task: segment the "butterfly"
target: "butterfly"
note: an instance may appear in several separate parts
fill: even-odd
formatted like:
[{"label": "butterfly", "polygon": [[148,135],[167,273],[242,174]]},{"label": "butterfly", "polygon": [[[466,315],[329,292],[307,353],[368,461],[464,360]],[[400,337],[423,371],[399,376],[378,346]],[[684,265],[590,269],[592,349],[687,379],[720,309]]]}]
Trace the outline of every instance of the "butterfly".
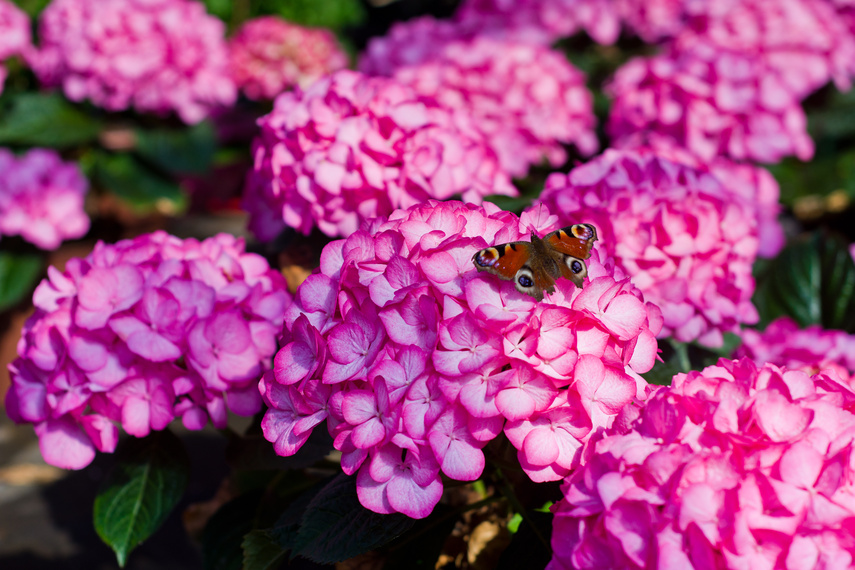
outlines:
[{"label": "butterfly", "polygon": [[575,224],[545,235],[542,239],[532,232],[530,242],[519,241],[494,246],[478,251],[472,258],[474,264],[479,271],[486,271],[495,275],[504,280],[513,280],[516,288],[519,292],[530,295],[540,302],[545,293],[553,294],[555,281],[559,276],[569,279],[580,289],[587,274],[587,268],[584,260],[590,257],[590,252],[597,235],[595,227],[590,224]]}]

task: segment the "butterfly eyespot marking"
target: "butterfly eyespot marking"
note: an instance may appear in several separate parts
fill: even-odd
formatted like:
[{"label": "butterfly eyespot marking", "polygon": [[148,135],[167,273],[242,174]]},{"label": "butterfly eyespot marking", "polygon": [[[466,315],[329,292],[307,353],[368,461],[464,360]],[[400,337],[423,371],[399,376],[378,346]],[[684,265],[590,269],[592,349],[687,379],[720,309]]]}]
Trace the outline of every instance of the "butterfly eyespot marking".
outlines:
[{"label": "butterfly eyespot marking", "polygon": [[525,275],[522,275],[518,277],[518,281],[521,286],[527,288],[531,287],[533,285],[533,281],[529,276]]},{"label": "butterfly eyespot marking", "polygon": [[495,248],[487,248],[477,253],[473,259],[476,264],[481,267],[488,267],[494,264],[500,256],[498,250]]},{"label": "butterfly eyespot marking", "polygon": [[570,270],[577,274],[581,272],[583,269],[581,262],[577,260],[572,260],[570,264]]}]

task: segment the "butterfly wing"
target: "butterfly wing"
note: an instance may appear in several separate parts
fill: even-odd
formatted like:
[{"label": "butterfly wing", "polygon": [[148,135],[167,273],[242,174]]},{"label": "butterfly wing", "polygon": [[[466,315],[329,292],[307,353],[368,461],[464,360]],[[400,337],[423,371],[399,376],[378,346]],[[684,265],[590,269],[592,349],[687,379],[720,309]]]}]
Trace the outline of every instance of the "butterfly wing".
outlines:
[{"label": "butterfly wing", "polygon": [[554,280],[542,271],[534,270],[531,263],[533,252],[532,244],[528,242],[512,242],[487,248],[479,251],[473,257],[473,263],[479,271],[485,271],[498,276],[504,280],[513,280],[517,290],[533,297],[539,301],[543,298],[544,291],[551,292],[554,288]]},{"label": "butterfly wing", "polygon": [[584,279],[587,275],[587,267],[583,260],[589,258],[593,242],[597,240],[597,233],[595,227],[590,224],[575,224],[547,234],[543,239],[549,248],[558,254],[556,258],[559,263],[562,277],[572,280],[577,287],[581,288]]}]

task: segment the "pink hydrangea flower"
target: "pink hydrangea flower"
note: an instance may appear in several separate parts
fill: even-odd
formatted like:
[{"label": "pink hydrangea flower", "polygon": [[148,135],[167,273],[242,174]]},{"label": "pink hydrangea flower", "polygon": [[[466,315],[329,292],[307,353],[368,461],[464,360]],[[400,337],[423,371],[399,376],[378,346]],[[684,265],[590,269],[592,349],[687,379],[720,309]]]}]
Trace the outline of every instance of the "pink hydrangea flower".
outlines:
[{"label": "pink hydrangea flower", "polygon": [[259,375],[270,367],[289,298],[283,278],[260,256],[244,252],[244,241],[223,233],[203,241],[177,239],[161,231],[111,245],[99,242],[89,257],[71,259],[63,272],[52,267],[34,293],[35,312],[26,323],[18,347],[19,357],[9,367],[13,382],[6,396],[6,409],[13,421],[34,423],[44,460],[59,467],[78,469],[90,463],[96,451],[113,452],[118,438],[118,426],[138,438],[165,427],[179,416],[187,429],[199,430],[210,420],[216,427],[226,427],[226,408],[241,415],[252,415],[262,407],[257,387]]},{"label": "pink hydrangea flower", "polygon": [[[773,81],[781,84],[784,91],[795,94],[800,99],[833,80],[839,89],[848,90],[855,67],[855,38],[837,13],[833,2],[809,0],[723,0],[719,2],[694,2],[692,26],[675,39],[675,50],[682,52],[694,51],[699,45],[727,53],[732,52],[752,55],[762,61],[772,79],[761,77],[761,81]],[[770,91],[774,86],[763,86]]]},{"label": "pink hydrangea flower", "polygon": [[26,240],[44,249],[56,249],[63,240],[82,237],[88,232],[90,224],[89,218],[84,210],[84,200],[89,183],[75,163],[65,163],[55,151],[47,149],[33,149],[17,158],[10,150],[0,148],[0,229],[0,233],[7,235],[20,235]]},{"label": "pink hydrangea flower", "polygon": [[189,0],[53,0],[39,18],[40,49],[30,57],[30,63],[41,82],[48,86],[61,86],[69,99],[77,101],[87,100],[112,112],[133,108],[138,111],[162,114],[174,111],[185,123],[196,123],[205,117],[213,107],[232,105],[236,98],[236,88],[228,72],[228,60],[223,21],[206,14],[203,3]]},{"label": "pink hydrangea flower", "polygon": [[[25,54],[32,48],[31,43],[30,21],[28,16],[13,3],[6,0],[0,0],[0,62],[11,57]],[[7,69],[0,64],[0,93],[2,93],[4,81],[7,75]]]},{"label": "pink hydrangea flower", "polygon": [[834,369],[841,378],[855,377],[855,336],[840,330],[826,330],[816,324],[801,330],[797,323],[788,317],[780,317],[769,324],[763,332],[753,329],[745,329],[741,332],[742,344],[736,351],[736,356],[750,358],[759,365],[766,362],[792,369],[802,370],[813,373],[830,368]]},{"label": "pink hydrangea flower", "polygon": [[620,33],[620,15],[617,3],[610,0],[463,0],[454,18],[464,26],[486,30],[502,30],[510,34],[539,40],[544,44],[548,44],[560,38],[570,36],[582,30],[600,44],[610,44],[616,41]]},{"label": "pink hydrangea flower", "polygon": [[651,43],[674,36],[684,30],[689,23],[688,13],[691,8],[707,8],[712,2],[703,1],[694,3],[690,0],[617,0],[618,11],[624,24],[646,42]]},{"label": "pink hydrangea flower", "polygon": [[765,59],[754,53],[722,48],[697,36],[691,50],[670,50],[659,56],[632,59],[618,70],[605,91],[614,99],[607,128],[615,147],[637,146],[639,136],[649,135],[670,139],[674,145],[684,147],[703,161],[710,161],[718,156],[772,163],[792,154],[805,161],[812,157],[814,147],[806,129],[806,117],[800,105],[801,91],[792,88],[782,76],[768,65]]},{"label": "pink hydrangea flower", "polygon": [[239,88],[251,99],[272,99],[280,93],[296,85],[304,87],[325,74],[347,67],[349,58],[339,45],[333,33],[328,30],[303,27],[273,16],[254,18],[244,23],[229,41],[229,52],[232,75]]},{"label": "pink hydrangea flower", "polygon": [[664,321],[662,336],[672,336],[683,342],[695,340],[709,346],[721,346],[723,332],[738,332],[740,324],[754,324],[759,319],[751,300],[755,286],[751,271],[758,249],[757,203],[728,188],[711,170],[679,163],[649,150],[618,151],[609,149],[599,157],[565,175],[556,173],[548,178],[541,200],[564,224],[587,220],[598,228],[604,252],[615,257],[616,263],[629,275],[648,301],[657,304],[662,310]]},{"label": "pink hydrangea flower", "polygon": [[396,208],[405,208],[431,198],[446,199],[461,193],[464,201],[479,202],[488,194],[517,195],[507,175],[500,169],[496,154],[463,115],[453,113],[432,100],[393,80],[344,70],[319,80],[306,89],[300,89],[277,96],[273,112],[260,119],[261,134],[253,141],[254,167],[248,177],[242,206],[250,213],[250,229],[261,239],[270,240],[287,225],[307,234],[315,225],[329,236],[347,236],[357,230],[363,220],[390,214]]},{"label": "pink hydrangea flower", "polygon": [[855,517],[855,487],[849,475],[855,429],[855,393],[832,373],[813,375],[768,364],[759,367],[748,359],[733,361],[723,359],[715,366],[676,376],[672,387],[659,389],[647,402],[588,446],[585,465],[570,476],[562,486],[564,499],[553,507],[553,558],[546,570],[598,568],[674,568],[768,569],[851,568],[855,551],[850,526]]},{"label": "pink hydrangea flower", "polygon": [[264,434],[279,455],[295,454],[315,426],[326,420],[346,473],[356,473],[360,503],[378,513],[400,512],[419,518],[429,515],[442,492],[440,473],[457,480],[475,480],[486,464],[481,448],[503,431],[518,450],[523,469],[536,481],[561,480],[577,463],[582,443],[596,430],[610,424],[624,404],[646,395],[647,386],[639,374],[651,369],[657,352],[656,336],[662,323],[658,308],[646,303],[624,275],[595,250],[588,262],[588,280],[583,290],[566,280],[558,280],[555,293],[539,303],[516,291],[512,283],[475,270],[472,255],[488,245],[527,239],[533,230],[541,234],[555,228],[555,217],[541,212],[519,218],[494,206],[432,201],[365,224],[346,239],[330,243],[322,253],[320,269],[302,284],[286,314],[282,348],[259,386],[269,410],[262,423]]},{"label": "pink hydrangea flower", "polygon": [[659,136],[655,133],[644,133],[637,136],[628,138],[625,142],[625,148],[655,149],[656,155],[702,170],[707,169],[715,175],[727,189],[737,194],[745,201],[755,203],[758,226],[758,255],[767,258],[774,258],[785,245],[786,240],[782,226],[778,219],[781,210],[780,197],[780,187],[775,179],[767,169],[746,163],[739,163],[723,157],[717,157],[710,161],[704,161],[685,149],[675,145],[673,140]]},{"label": "pink hydrangea flower", "polygon": [[[530,165],[539,163],[545,157],[556,167],[568,159],[562,144],[575,144],[583,154],[592,154],[597,148],[592,96],[585,86],[585,76],[561,54],[538,44],[479,35],[468,37],[461,33],[456,38],[447,33],[447,24],[428,18],[395,24],[387,37],[372,39],[360,63],[360,69],[368,73],[377,72],[389,75],[401,83],[412,87],[418,94],[433,98],[447,108],[467,112],[497,154],[502,168],[515,177],[525,177]],[[387,54],[396,54],[401,66],[393,69]],[[440,28],[434,33],[424,31],[427,23],[433,23]],[[415,44],[415,38],[425,40]]]}]

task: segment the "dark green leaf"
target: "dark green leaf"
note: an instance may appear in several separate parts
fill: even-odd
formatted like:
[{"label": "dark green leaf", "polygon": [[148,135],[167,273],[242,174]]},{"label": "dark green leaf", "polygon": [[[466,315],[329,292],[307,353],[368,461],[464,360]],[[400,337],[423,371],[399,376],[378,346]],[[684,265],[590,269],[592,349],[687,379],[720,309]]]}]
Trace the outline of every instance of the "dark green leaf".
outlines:
[{"label": "dark green leaf", "polygon": [[659,347],[661,351],[659,355],[662,361],[657,360],[651,370],[641,375],[648,383],[667,386],[671,384],[674,375],[681,372],[688,372],[691,368],[691,363],[688,356],[688,345],[668,339],[659,341]]},{"label": "dark green leaf", "polygon": [[298,469],[310,466],[321,460],[333,450],[332,438],[326,429],[315,429],[307,441],[294,456],[283,457],[276,454],[271,444],[260,434],[249,434],[241,436],[230,433],[226,451],[226,459],[230,466],[236,469],[246,470],[251,469]]},{"label": "dark green leaf", "polygon": [[19,255],[4,252],[0,254],[0,311],[15,305],[25,297],[32,293],[35,287],[35,283],[42,271],[43,265],[42,257],[35,255]]},{"label": "dark green leaf", "polygon": [[27,93],[19,94],[11,100],[11,105],[0,113],[0,144],[14,144],[32,146],[44,146],[54,148],[65,148],[95,141],[102,127],[101,122],[78,109],[57,93]]},{"label": "dark green leaf", "polygon": [[803,327],[816,324],[828,329],[841,329],[851,333],[855,332],[855,263],[849,253],[847,244],[839,238],[821,233],[816,233],[806,239],[802,239],[787,246],[768,266],[758,278],[758,285],[753,299],[761,317],[760,327],[764,327],[775,318],[786,315],[797,321]]},{"label": "dark green leaf", "polygon": [[202,174],[208,171],[213,160],[216,149],[216,135],[210,122],[204,121],[193,126],[182,129],[156,129],[148,130],[140,129],[135,132],[136,138],[135,150],[143,159],[172,174]]},{"label": "dark green leaf", "polygon": [[95,170],[96,177],[101,185],[134,207],[142,210],[165,209],[172,211],[182,210],[186,204],[186,197],[177,184],[163,178],[137,161],[132,155],[124,153],[113,154],[99,153]]},{"label": "dark green leaf", "polygon": [[243,553],[243,570],[273,570],[279,567],[283,561],[287,558],[287,550],[283,550],[277,543],[267,530],[256,529],[250,532],[246,535],[242,543]]},{"label": "dark green leaf", "polygon": [[277,0],[262,0],[260,11],[277,14],[285,19],[305,26],[322,27],[336,29],[357,25],[363,21],[366,15],[362,4],[357,0],[291,0],[284,2]]},{"label": "dark green leaf", "polygon": [[[547,542],[551,539],[553,516],[550,512],[531,511],[528,516],[524,518],[517,531],[513,536],[510,544],[502,554],[497,570],[510,570],[520,568],[544,568],[550,560],[552,554],[548,548],[543,544],[538,536],[543,537]],[[536,532],[532,524],[538,528]]]},{"label": "dark green leaf", "polygon": [[460,518],[457,510],[447,505],[438,504],[430,516],[424,519],[416,521],[412,529],[389,545],[387,559],[383,570],[431,570],[435,568],[445,543]]},{"label": "dark green leaf", "polygon": [[164,521],[182,496],[188,482],[189,460],[182,442],[167,430],[155,433],[144,439],[131,438],[123,442],[116,456],[117,462],[102,484],[94,503],[94,523],[97,534],[115,551],[120,567],[124,565],[131,550],[151,535]]},{"label": "dark green leaf", "polygon": [[203,565],[206,570],[240,570],[243,562],[242,544],[245,536],[255,527],[255,521],[259,506],[263,496],[263,491],[259,489],[244,494],[223,505],[211,518],[206,525],[202,538],[202,545]]},{"label": "dark green leaf", "polygon": [[402,514],[381,515],[364,508],[358,501],[354,477],[341,474],[328,483],[310,502],[302,519],[294,548],[294,554],[319,563],[334,563],[351,558],[383,545],[412,527],[414,520]]}]

